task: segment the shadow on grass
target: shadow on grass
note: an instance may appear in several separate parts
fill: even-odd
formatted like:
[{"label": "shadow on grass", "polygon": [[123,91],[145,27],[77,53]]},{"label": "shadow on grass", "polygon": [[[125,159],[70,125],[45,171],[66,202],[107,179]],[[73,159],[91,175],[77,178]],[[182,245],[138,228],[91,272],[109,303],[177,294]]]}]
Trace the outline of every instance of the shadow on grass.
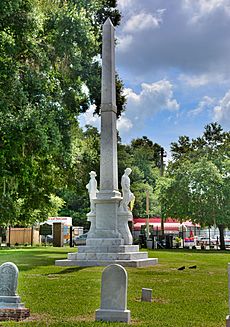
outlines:
[{"label": "shadow on grass", "polygon": [[50,275],[48,276],[55,275],[62,275],[71,273],[80,271],[89,267],[70,267],[72,268],[68,268],[63,270],[62,271],[53,273],[45,274],[43,275]]},{"label": "shadow on grass", "polygon": [[54,266],[55,264],[55,260],[59,259],[63,259],[68,254],[64,251],[55,249],[53,252],[52,249],[46,250],[48,249],[42,249],[35,248],[33,249],[18,249],[15,251],[9,250],[1,251],[0,261],[0,265],[1,264],[5,262],[12,262],[16,264],[19,268],[20,271],[28,271],[35,268],[35,267],[44,266]]}]

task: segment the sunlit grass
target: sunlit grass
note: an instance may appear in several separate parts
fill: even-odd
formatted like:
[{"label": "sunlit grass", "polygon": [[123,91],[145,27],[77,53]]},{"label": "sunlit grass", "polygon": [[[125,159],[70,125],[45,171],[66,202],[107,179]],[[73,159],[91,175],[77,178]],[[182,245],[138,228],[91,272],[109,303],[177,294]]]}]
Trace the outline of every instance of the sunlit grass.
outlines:
[{"label": "sunlit grass", "polygon": [[[128,273],[128,308],[131,312],[132,324],[136,326],[177,327],[225,327],[225,318],[228,313],[227,265],[230,260],[228,253],[216,252],[174,251],[150,251],[148,256],[159,257],[159,264],[153,267],[143,268],[126,268]],[[0,250],[0,263],[8,261],[14,262],[20,270],[18,292],[26,306],[30,308],[31,318],[23,322],[1,322],[0,326],[54,326],[118,326],[124,324],[114,323],[100,323],[94,321],[95,310],[100,307],[100,286],[103,267],[72,268],[56,267],[54,263],[56,259],[66,258],[67,253],[77,249],[45,247],[47,248],[35,248],[7,250]],[[145,303],[140,301],[142,287],[153,288],[153,303]],[[185,270],[180,271],[176,269],[181,266],[186,266]],[[188,269],[195,264],[197,269]]]}]

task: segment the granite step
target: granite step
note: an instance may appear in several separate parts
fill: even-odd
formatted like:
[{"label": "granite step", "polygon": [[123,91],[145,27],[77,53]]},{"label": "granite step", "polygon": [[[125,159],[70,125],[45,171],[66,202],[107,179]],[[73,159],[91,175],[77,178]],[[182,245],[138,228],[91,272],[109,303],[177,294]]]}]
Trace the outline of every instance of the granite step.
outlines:
[{"label": "granite step", "polygon": [[87,246],[100,247],[104,247],[115,246],[124,245],[124,240],[120,238],[87,238],[86,243]]},{"label": "granite step", "polygon": [[61,267],[74,266],[89,267],[96,266],[106,266],[110,264],[119,264],[125,267],[134,267],[138,268],[145,267],[153,266],[157,264],[158,264],[158,258],[146,258],[148,259],[128,260],[67,260],[69,259],[61,260],[56,260],[55,263],[56,266],[63,266]]},{"label": "granite step", "polygon": [[101,247],[89,246],[85,245],[87,246],[78,246],[78,253],[123,253],[138,252],[139,250],[139,245],[128,245],[110,246],[105,246]]},{"label": "granite step", "polygon": [[148,258],[148,253],[146,252],[132,252],[128,253],[69,253],[68,255],[68,259],[71,260],[129,260],[144,259]]}]

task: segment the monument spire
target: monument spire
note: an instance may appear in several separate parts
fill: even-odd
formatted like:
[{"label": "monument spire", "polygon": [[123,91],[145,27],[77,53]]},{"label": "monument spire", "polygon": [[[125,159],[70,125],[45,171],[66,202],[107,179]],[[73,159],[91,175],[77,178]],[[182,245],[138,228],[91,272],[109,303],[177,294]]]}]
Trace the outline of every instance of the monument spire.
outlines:
[{"label": "monument spire", "polygon": [[109,17],[103,25],[103,35],[102,58],[102,63],[101,104],[101,148],[100,171],[100,191],[118,191],[118,179],[117,156],[117,130],[116,126],[117,114],[116,99],[115,76],[115,52],[114,27]]},{"label": "monument spire", "polygon": [[[117,116],[115,78],[115,55],[114,28],[109,17],[103,25],[102,69],[102,92],[101,109],[101,144],[100,167],[100,189],[97,193],[96,181],[91,180],[87,187],[91,193],[91,185],[94,195],[90,194],[91,209],[87,216],[88,221],[91,223],[86,242],[86,246],[78,247],[78,252],[68,253],[68,260],[57,260],[56,265],[77,265],[84,266],[107,265],[111,263],[117,263],[126,266],[133,266],[138,267],[157,264],[157,259],[153,258],[148,258],[148,254],[144,252],[139,252],[139,245],[132,245],[133,239],[127,222],[132,220],[132,214],[128,208],[128,204],[134,197],[129,187],[130,182],[129,175],[131,171],[130,167],[126,169],[121,181],[123,196],[123,201],[118,188],[117,144],[117,131],[116,124]],[[97,175],[93,171],[89,175]]]},{"label": "monument spire", "polygon": [[[114,35],[114,27],[109,17],[104,24],[103,27],[102,51],[102,83],[101,88],[102,99],[101,97],[102,110],[104,110],[103,105],[109,104],[115,107],[116,105],[115,81],[115,58]],[[116,107],[112,109],[116,112]]]}]

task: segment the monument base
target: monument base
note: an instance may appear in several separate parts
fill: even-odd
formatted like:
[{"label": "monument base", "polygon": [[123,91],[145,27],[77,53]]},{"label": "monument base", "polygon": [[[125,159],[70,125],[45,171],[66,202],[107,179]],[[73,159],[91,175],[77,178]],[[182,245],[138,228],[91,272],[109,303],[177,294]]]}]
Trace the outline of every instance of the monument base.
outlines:
[{"label": "monument base", "polygon": [[98,321],[119,322],[122,322],[129,323],[131,318],[130,315],[130,310],[113,310],[99,309],[97,310],[96,311],[96,315],[95,320]]},{"label": "monument base", "polygon": [[230,327],[230,315],[227,315],[226,318],[226,327]]},{"label": "monument base", "polygon": [[130,260],[96,260],[67,260],[69,259],[61,260],[56,260],[55,263],[56,266],[79,266],[83,267],[98,266],[106,266],[112,264],[119,264],[124,267],[133,267],[138,268],[152,266],[156,265],[158,263],[158,259],[156,258],[146,258],[148,259]]},{"label": "monument base", "polygon": [[0,296],[0,309],[24,309],[25,307],[24,303],[21,303],[21,301],[20,296],[16,295],[14,296]]},{"label": "monument base", "polygon": [[56,260],[55,263],[56,266],[106,266],[112,264],[119,264],[124,267],[142,267],[153,266],[158,263],[158,258],[148,258],[148,252],[139,252],[139,245],[126,245],[118,244],[122,241],[118,239],[104,239],[100,241],[99,239],[91,239],[87,241],[87,246],[78,246],[78,252],[68,254],[68,258],[65,260]]},{"label": "monument base", "polygon": [[25,319],[29,317],[30,315],[30,310],[27,308],[17,308],[15,309],[11,308],[0,308],[0,321],[10,321],[8,320],[20,321]]}]

